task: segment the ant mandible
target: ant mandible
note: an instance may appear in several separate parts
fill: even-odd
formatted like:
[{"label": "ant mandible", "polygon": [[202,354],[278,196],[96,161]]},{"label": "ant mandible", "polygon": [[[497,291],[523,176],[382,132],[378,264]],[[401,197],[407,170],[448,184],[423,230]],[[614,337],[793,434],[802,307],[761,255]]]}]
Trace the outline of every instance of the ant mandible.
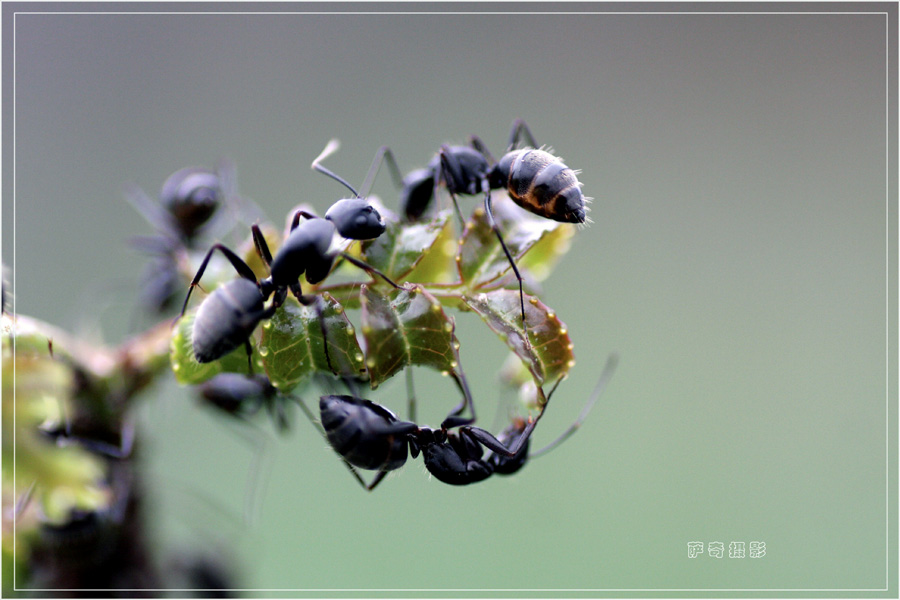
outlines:
[{"label": "ant mandible", "polygon": [[[337,140],[332,140],[312,165],[313,169],[325,174],[346,186],[355,197],[337,200],[322,218],[301,209],[294,214],[288,236],[273,258],[258,224],[250,227],[256,250],[269,269],[270,277],[258,280],[250,267],[235,253],[224,244],[214,244],[207,253],[191,283],[180,316],[185,313],[192,291],[198,284],[213,254],[219,250],[241,276],[220,286],[204,299],[197,312],[192,328],[192,344],[195,357],[201,364],[217,360],[244,343],[252,371],[250,336],[261,321],[272,317],[286,299],[288,290],[305,306],[314,305],[319,314],[324,336],[325,330],[319,296],[303,295],[299,277],[304,274],[309,284],[317,284],[328,276],[337,257],[341,257],[373,276],[377,275],[396,288],[401,288],[380,271],[344,252],[331,249],[335,233],[350,240],[368,240],[378,238],[385,230],[385,224],[380,214],[346,181],[317,163],[337,148]],[[331,364],[326,342],[324,351],[331,369]],[[264,304],[271,296],[273,301],[267,308]]]},{"label": "ant mandible", "polygon": [[[525,312],[523,279],[494,219],[490,191],[504,189],[515,203],[533,214],[559,222],[581,224],[586,222],[589,199],[583,195],[576,171],[565,165],[560,158],[538,147],[525,121],[517,118],[513,123],[506,154],[496,161],[480,138],[472,135],[469,146],[451,146],[444,144],[426,169],[419,169],[402,178],[391,149],[384,146],[377,152],[370,175],[373,179],[381,161],[386,159],[396,185],[401,187],[401,209],[408,220],[415,221],[423,215],[431,203],[438,185],[443,181],[450,195],[460,222],[465,222],[456,198],[456,194],[469,195],[484,194],[484,206],[489,225],[495,234],[510,264],[518,282],[522,323],[527,332]],[[523,139],[529,145],[520,149],[514,149]]]},{"label": "ant mandible", "polygon": [[[426,468],[437,479],[450,485],[466,485],[484,480],[493,474],[510,475],[522,468],[529,459],[545,454],[563,442],[579,428],[598,399],[615,369],[619,357],[614,354],[609,357],[599,380],[577,420],[555,440],[542,449],[532,453],[528,451],[530,437],[561,380],[557,381],[535,419],[518,419],[496,437],[488,431],[471,425],[476,417],[467,418],[449,416],[438,429],[421,427],[412,422],[399,420],[389,409],[368,400],[346,395],[329,395],[320,397],[321,423],[330,444],[351,467],[379,471],[369,485],[354,472],[363,487],[371,492],[389,472],[404,465],[410,453],[414,459],[421,452]],[[492,453],[484,457],[485,447]],[[449,431],[457,426],[459,431]]]}]

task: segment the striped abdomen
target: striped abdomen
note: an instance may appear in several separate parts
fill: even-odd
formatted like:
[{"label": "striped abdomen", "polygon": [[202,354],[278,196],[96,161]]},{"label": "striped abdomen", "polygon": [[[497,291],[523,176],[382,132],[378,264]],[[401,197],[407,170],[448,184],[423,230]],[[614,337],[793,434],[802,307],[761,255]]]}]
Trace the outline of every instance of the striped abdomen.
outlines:
[{"label": "striped abdomen", "polygon": [[546,151],[530,148],[508,152],[496,166],[491,176],[491,187],[498,189],[505,188],[511,198],[521,207],[537,215],[557,221],[572,223],[585,223],[585,199],[575,173],[558,158]]}]

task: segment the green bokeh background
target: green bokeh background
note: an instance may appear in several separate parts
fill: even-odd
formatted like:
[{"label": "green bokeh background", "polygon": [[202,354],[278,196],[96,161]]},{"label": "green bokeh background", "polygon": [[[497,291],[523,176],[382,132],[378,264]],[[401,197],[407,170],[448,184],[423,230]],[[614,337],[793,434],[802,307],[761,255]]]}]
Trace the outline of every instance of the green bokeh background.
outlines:
[{"label": "green bokeh background", "polygon": [[[301,416],[287,438],[254,434],[272,471],[257,487],[246,479],[255,453],[243,432],[200,408],[172,380],[161,384],[142,406],[142,436],[160,545],[225,552],[240,564],[240,587],[274,589],[688,590],[731,589],[881,590],[887,586],[888,420],[887,222],[896,223],[895,203],[888,207],[886,167],[887,15],[871,14],[142,14],[20,14],[15,17],[15,195],[4,196],[3,262],[15,263],[15,309],[77,331],[117,340],[126,335],[142,257],[125,249],[128,237],[148,233],[147,225],[122,198],[127,181],[154,193],[173,170],[229,156],[237,165],[239,188],[279,224],[292,206],[306,200],[322,211],[341,194],[333,182],[308,170],[309,163],[332,136],[344,143],[328,165],[358,184],[380,144],[392,146],[404,171],[426,164],[441,142],[461,142],[476,132],[499,154],[514,118],[525,117],[539,142],[551,145],[580,175],[593,204],[593,225],[578,231],[572,250],[544,286],[542,298],[570,327],[578,362],[535,435],[538,444],[549,442],[576,417],[610,351],[621,353],[620,367],[598,407],[575,438],[515,476],[456,490],[431,479],[416,460],[369,495],[361,490]],[[473,314],[458,315],[462,360],[487,425],[499,395],[494,373],[507,353]],[[687,558],[690,541],[765,541],[767,555],[759,559]],[[422,372],[420,421],[436,424],[456,399],[450,381]],[[239,517],[248,487],[262,494],[258,522],[248,526]],[[400,378],[375,396],[399,411],[404,407],[404,382]],[[397,198],[385,176],[375,189],[390,207]]]}]

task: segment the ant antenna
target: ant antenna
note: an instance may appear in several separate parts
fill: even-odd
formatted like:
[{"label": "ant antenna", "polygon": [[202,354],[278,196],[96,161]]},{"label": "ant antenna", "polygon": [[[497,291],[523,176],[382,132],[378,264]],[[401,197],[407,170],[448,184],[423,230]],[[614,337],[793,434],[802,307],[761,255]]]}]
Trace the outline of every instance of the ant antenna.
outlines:
[{"label": "ant antenna", "polygon": [[[619,357],[618,353],[613,353],[608,357],[603,371],[590,397],[582,411],[574,423],[568,428],[555,440],[543,448],[539,450],[529,454],[529,459],[537,457],[547,453],[559,445],[571,436],[582,425],[590,411],[601,395],[612,376],[618,363]],[[549,395],[555,391],[556,385]]]},{"label": "ant antenna", "polygon": [[350,190],[357,199],[361,197],[357,191],[345,180],[333,172],[321,165],[320,162],[338,150],[340,143],[337,138],[330,140],[318,157],[311,163],[311,168],[328,176],[342,184]]}]

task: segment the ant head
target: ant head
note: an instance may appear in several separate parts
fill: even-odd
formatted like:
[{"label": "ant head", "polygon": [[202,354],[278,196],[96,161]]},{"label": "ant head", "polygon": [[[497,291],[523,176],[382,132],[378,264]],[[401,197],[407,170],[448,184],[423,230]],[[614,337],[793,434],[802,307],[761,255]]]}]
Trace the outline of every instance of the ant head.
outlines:
[{"label": "ant head", "polygon": [[345,238],[357,240],[368,240],[377,238],[385,231],[386,227],[384,220],[375,208],[362,198],[341,199],[330,207],[326,213],[324,218],[333,223],[339,234]]}]

